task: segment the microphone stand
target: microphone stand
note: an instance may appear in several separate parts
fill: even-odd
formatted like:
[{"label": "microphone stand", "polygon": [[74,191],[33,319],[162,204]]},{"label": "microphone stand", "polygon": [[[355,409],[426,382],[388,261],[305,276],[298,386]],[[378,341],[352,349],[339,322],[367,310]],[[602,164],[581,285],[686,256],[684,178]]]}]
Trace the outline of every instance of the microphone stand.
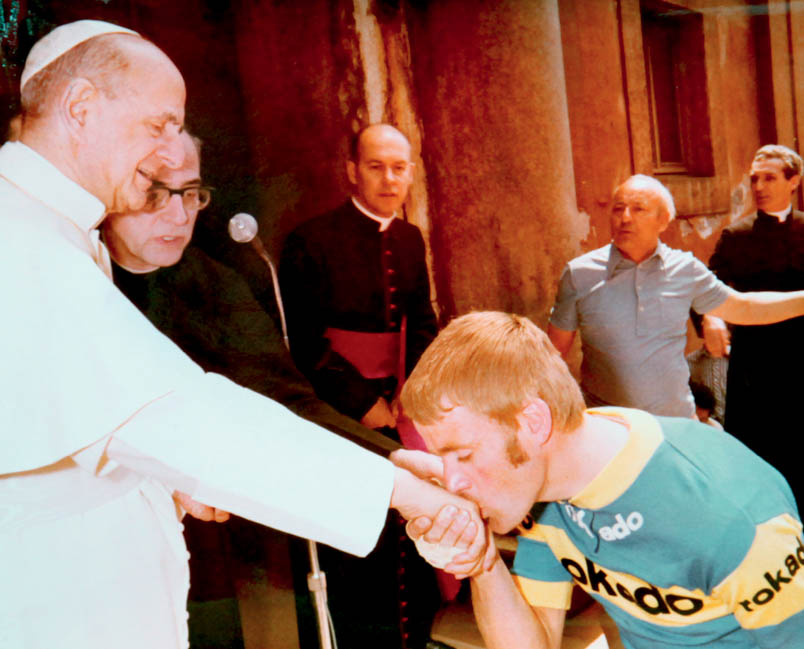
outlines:
[{"label": "microphone stand", "polygon": [[[327,602],[326,575],[320,569],[316,542],[310,539],[306,539],[311,569],[306,579],[316,613],[320,645],[321,649],[337,649],[337,644],[333,626],[330,616]],[[269,268],[280,318],[284,344],[289,351],[289,342],[283,305],[276,267],[259,237],[255,235],[250,241],[250,243]]]},{"label": "microphone stand", "polygon": [[256,235],[250,242],[257,253],[261,257],[268,267],[271,275],[275,296],[280,317],[284,345],[289,351],[289,341],[286,322],[280,288],[278,281],[278,274],[275,266],[270,256],[267,252],[260,238]]},{"label": "microphone stand", "polygon": [[311,570],[307,577],[308,589],[311,594],[316,612],[321,649],[332,649],[337,646],[334,629],[328,608],[326,578],[325,573],[320,570],[316,542],[307,538],[308,554],[309,552]]}]

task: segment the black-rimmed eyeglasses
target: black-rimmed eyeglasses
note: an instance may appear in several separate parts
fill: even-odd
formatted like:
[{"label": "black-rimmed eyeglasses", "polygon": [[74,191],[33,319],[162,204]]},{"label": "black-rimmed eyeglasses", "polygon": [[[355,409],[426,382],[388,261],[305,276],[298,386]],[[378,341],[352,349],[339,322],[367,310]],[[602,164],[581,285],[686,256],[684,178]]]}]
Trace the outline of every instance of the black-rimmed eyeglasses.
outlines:
[{"label": "black-rimmed eyeglasses", "polygon": [[145,211],[155,211],[161,209],[167,205],[173,195],[180,195],[184,209],[198,211],[203,209],[210,204],[212,188],[201,186],[193,186],[176,189],[161,185],[154,185],[148,190],[145,207]]}]

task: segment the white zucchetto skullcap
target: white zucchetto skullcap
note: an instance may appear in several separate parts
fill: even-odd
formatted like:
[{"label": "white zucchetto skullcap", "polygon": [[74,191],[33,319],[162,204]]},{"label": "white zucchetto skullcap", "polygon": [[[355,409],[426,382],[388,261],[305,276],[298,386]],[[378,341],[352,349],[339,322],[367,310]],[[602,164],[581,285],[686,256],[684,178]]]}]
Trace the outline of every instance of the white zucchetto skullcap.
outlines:
[{"label": "white zucchetto skullcap", "polygon": [[79,44],[94,37],[106,34],[121,33],[125,34],[140,35],[135,32],[126,28],[108,22],[93,20],[82,20],[59,26],[35,43],[28,56],[20,80],[20,90],[38,72]]}]

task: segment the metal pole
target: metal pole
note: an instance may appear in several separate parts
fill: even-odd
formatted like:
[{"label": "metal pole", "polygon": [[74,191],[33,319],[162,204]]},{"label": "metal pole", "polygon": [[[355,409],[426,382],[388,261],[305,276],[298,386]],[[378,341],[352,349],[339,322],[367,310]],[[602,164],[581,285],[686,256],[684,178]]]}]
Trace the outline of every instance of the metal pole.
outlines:
[{"label": "metal pole", "polygon": [[[320,649],[332,649],[336,646],[334,631],[330,622],[327,600],[326,579],[325,573],[320,570],[316,542],[307,539],[311,569],[307,581],[317,619],[320,645]],[[267,265],[270,271],[282,328],[284,345],[289,349],[289,342],[283,304],[275,265],[258,237],[254,236],[251,242],[259,255]]]},{"label": "metal pole", "polygon": [[333,649],[334,635],[331,628],[327,602],[326,579],[325,574],[320,570],[317,552],[317,545],[314,541],[307,539],[311,570],[307,577],[308,585],[316,612],[319,634],[320,645],[321,649]]}]

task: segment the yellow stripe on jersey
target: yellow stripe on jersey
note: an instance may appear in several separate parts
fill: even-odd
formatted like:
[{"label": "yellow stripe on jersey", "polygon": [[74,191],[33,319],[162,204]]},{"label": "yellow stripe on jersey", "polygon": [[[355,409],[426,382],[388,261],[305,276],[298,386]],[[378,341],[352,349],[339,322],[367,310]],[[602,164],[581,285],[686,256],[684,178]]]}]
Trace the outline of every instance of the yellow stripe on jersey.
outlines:
[{"label": "yellow stripe on jersey", "polygon": [[518,575],[512,575],[517,586],[530,606],[554,608],[569,610],[571,602],[573,582],[569,581],[563,582],[555,582],[537,581],[525,578]]},{"label": "yellow stripe on jersey", "polygon": [[[690,590],[677,586],[662,588],[649,583],[633,575],[597,565],[578,550],[563,529],[547,525],[536,524],[532,529],[525,531],[522,535],[548,544],[559,561],[574,579],[574,583],[589,593],[603,598],[633,617],[652,624],[670,627],[680,627],[714,620],[730,614],[731,610],[725,601],[716,597],[708,596],[700,589]],[[545,582],[530,580],[519,576],[517,580],[528,603],[532,605],[546,605],[533,603],[528,595],[541,589]]]},{"label": "yellow stripe on jersey", "polygon": [[632,409],[612,407],[602,407],[587,410],[587,414],[600,415],[621,419],[629,429],[629,437],[625,446],[609,464],[585,487],[568,502],[578,507],[586,509],[601,509],[621,496],[635,481],[664,439],[659,422],[649,413]]},{"label": "yellow stripe on jersey", "polygon": [[745,628],[754,629],[777,624],[804,609],[804,544],[801,537],[802,524],[788,514],[783,514],[757,526],[756,535],[749,551],[740,565],[722,582],[713,590],[713,594],[730,604],[740,625]]}]

